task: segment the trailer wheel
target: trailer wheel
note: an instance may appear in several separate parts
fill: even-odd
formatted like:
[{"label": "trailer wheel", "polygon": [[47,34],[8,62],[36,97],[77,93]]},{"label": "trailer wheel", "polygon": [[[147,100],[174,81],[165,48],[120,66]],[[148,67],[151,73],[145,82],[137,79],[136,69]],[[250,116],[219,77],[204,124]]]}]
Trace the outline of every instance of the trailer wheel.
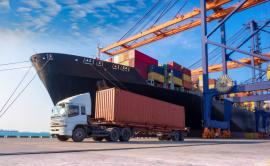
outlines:
[{"label": "trailer wheel", "polygon": [[93,137],[93,140],[99,142],[100,142],[105,138],[103,137]]},{"label": "trailer wheel", "polygon": [[158,137],[158,140],[161,141],[167,141],[171,139],[171,137],[167,135],[162,135]]},{"label": "trailer wheel", "polygon": [[86,137],[86,133],[85,129],[84,129],[80,127],[77,128],[73,131],[72,138],[74,142],[82,142]]},{"label": "trailer wheel", "polygon": [[60,141],[67,141],[69,138],[67,136],[63,135],[57,135],[57,139]]},{"label": "trailer wheel", "polygon": [[123,128],[121,131],[121,135],[119,139],[121,142],[128,142],[131,136],[132,136],[132,132],[131,132],[130,128],[126,127],[128,128]]},{"label": "trailer wheel", "polygon": [[184,140],[183,135],[180,131],[176,131],[172,133],[172,140],[175,141],[183,141]]},{"label": "trailer wheel", "polygon": [[116,127],[112,127],[114,128],[108,128],[107,130],[109,133],[110,134],[106,137],[104,138],[108,141],[111,142],[117,142],[119,140],[120,134],[120,130]]}]

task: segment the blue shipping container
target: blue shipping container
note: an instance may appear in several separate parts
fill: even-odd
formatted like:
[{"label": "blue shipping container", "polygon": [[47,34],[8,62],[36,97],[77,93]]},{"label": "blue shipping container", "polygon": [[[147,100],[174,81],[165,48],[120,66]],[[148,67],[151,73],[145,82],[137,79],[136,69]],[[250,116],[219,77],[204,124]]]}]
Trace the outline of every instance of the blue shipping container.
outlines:
[{"label": "blue shipping container", "polygon": [[167,69],[168,73],[171,73],[171,70],[173,72],[173,76],[181,79],[183,78],[183,73],[181,71],[168,69],[168,71]]},{"label": "blue shipping container", "polygon": [[159,74],[164,75],[164,69],[165,68],[154,65],[151,65],[150,67],[149,65],[149,69],[148,72],[154,72]]}]

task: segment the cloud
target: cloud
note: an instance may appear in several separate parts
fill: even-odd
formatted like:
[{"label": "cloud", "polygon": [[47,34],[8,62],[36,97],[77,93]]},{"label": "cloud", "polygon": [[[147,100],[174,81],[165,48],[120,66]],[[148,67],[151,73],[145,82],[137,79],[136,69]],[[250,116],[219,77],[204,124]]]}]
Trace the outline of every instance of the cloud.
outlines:
[{"label": "cloud", "polygon": [[77,23],[72,23],[71,28],[73,30],[78,30],[79,28]]},{"label": "cloud", "polygon": [[9,10],[10,9],[10,5],[9,0],[0,0],[0,11],[5,12]]},{"label": "cloud", "polygon": [[17,11],[20,12],[28,12],[32,11],[32,9],[24,7],[21,7],[17,8]]},{"label": "cloud", "polygon": [[49,23],[52,19],[52,17],[46,15],[42,15],[44,16],[41,16],[33,20],[32,22],[36,29],[37,28],[38,29],[46,25],[48,24],[46,23]]},{"label": "cloud", "polygon": [[58,3],[64,5],[73,5],[78,3],[78,0],[58,0]]},{"label": "cloud", "polygon": [[137,9],[135,7],[131,6],[116,6],[114,7],[124,13],[132,13]]},{"label": "cloud", "polygon": [[54,0],[44,0],[44,4],[45,2],[47,6],[44,11],[45,11],[47,15],[54,16],[56,16],[61,10],[61,5],[60,5]]},{"label": "cloud", "polygon": [[34,9],[38,9],[41,8],[41,5],[39,0],[25,0],[27,1],[23,1],[23,2],[26,6]]},{"label": "cloud", "polygon": [[113,4],[117,2],[117,0],[109,0],[103,1],[105,0],[101,0],[99,1],[90,1],[86,3],[79,4],[75,4],[71,6],[71,10],[73,10],[70,12],[71,16],[75,19],[78,19],[86,17],[87,15],[91,13],[92,14],[97,14],[97,9],[100,8],[100,9],[104,8],[108,8],[110,4]]},{"label": "cloud", "polygon": [[17,7],[17,11],[23,13],[24,22],[21,24],[27,28],[34,28],[39,31],[43,32],[48,29],[44,27],[52,21],[54,17],[58,15],[58,14],[61,10],[61,5],[60,5],[55,1],[57,0],[28,0],[30,1],[25,1],[22,3],[26,6]]}]

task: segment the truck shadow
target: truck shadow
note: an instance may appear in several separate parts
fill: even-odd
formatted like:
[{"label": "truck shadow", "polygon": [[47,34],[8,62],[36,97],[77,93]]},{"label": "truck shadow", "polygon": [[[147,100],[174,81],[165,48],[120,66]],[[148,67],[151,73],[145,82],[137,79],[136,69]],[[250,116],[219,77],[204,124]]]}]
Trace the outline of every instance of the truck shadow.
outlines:
[{"label": "truck shadow", "polygon": [[[125,143],[119,143],[121,142],[113,143],[109,143],[112,144],[126,145],[130,144],[134,145],[139,144],[137,145],[148,144],[153,146],[140,147],[130,147],[112,148],[92,149],[82,149],[62,150],[46,151],[26,152],[22,152],[4,153],[0,153],[0,156],[8,156],[25,155],[46,154],[50,154],[71,153],[92,152],[111,151],[134,150],[155,149],[170,148],[193,147],[204,146],[214,145],[229,144],[257,144],[259,143],[270,142],[265,140],[265,141],[261,140],[259,141],[253,140],[255,141],[240,141],[236,140],[232,141],[227,140],[220,140],[218,141],[214,140],[204,141],[206,140],[201,141],[195,140],[188,140],[190,141],[183,142],[179,142],[159,141],[133,141]],[[95,143],[97,142],[90,141],[86,141],[82,143]],[[100,142],[100,144],[105,144],[108,142]],[[162,146],[158,146],[156,144],[158,144]]]}]

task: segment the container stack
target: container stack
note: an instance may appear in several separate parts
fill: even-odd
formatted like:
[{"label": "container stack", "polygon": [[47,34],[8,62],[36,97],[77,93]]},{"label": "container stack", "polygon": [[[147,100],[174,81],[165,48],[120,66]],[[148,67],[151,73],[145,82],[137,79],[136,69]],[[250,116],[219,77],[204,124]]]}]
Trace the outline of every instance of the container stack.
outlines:
[{"label": "container stack", "polygon": [[188,90],[192,89],[192,85],[191,74],[191,70],[188,69],[184,67],[182,68],[183,74],[183,87],[186,89],[190,89]]},{"label": "container stack", "polygon": [[166,66],[168,72],[168,83],[172,83],[175,85],[173,86],[179,87],[183,87],[183,79],[182,66],[178,64],[175,62],[170,62],[166,65],[168,66],[164,65],[165,66]]},{"label": "container stack", "polygon": [[188,69],[180,65],[173,61],[167,64],[168,72],[168,80],[173,83],[174,83],[174,85],[179,87],[183,87],[188,90],[192,89],[191,75],[191,71]]},{"label": "container stack", "polygon": [[148,69],[150,65],[158,65],[158,61],[155,59],[151,57],[136,50],[133,50],[126,52],[117,56],[113,58],[113,62],[116,63],[123,65],[132,67],[136,68],[141,76],[146,80],[147,80],[148,76]]},{"label": "container stack", "polygon": [[[210,79],[208,80],[209,88],[209,89],[213,89],[216,88],[216,79]],[[200,86],[198,86],[201,91],[203,91],[203,79],[201,74],[199,77],[198,85]]]},{"label": "container stack", "polygon": [[158,83],[162,83],[162,85],[165,81],[165,75],[164,77],[165,72],[164,68],[156,65],[150,65],[148,71],[148,80],[153,80],[157,82]]},{"label": "container stack", "polygon": [[270,65],[269,63],[267,70],[267,79],[270,80]]}]

